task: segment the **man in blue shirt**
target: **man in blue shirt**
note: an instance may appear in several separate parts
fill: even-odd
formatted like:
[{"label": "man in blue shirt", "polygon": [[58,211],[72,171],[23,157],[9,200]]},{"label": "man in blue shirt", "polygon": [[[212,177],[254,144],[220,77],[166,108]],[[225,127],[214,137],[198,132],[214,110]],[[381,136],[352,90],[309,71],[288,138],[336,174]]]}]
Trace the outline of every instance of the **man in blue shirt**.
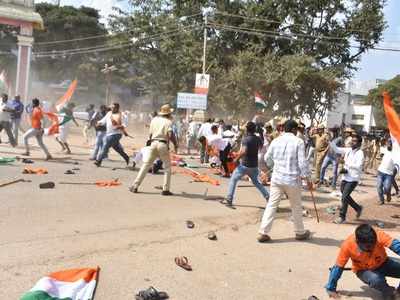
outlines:
[{"label": "man in blue shirt", "polygon": [[11,101],[10,106],[14,111],[11,114],[11,125],[13,134],[16,144],[18,144],[18,134],[20,126],[21,120],[22,115],[24,110],[24,106],[21,100],[19,95],[18,95],[16,96],[15,96],[14,100]]},{"label": "man in blue shirt", "polygon": [[252,182],[262,195],[264,199],[269,200],[269,194],[265,187],[261,184],[259,180],[258,157],[258,153],[261,148],[263,144],[260,138],[255,135],[256,131],[256,124],[252,122],[247,122],[246,129],[247,135],[242,141],[240,150],[238,155],[235,159],[237,163],[241,160],[240,164],[237,167],[234,171],[232,175],[229,184],[228,193],[227,198],[220,202],[231,208],[233,207],[233,200],[237,184],[242,177],[246,175],[250,178]]}]

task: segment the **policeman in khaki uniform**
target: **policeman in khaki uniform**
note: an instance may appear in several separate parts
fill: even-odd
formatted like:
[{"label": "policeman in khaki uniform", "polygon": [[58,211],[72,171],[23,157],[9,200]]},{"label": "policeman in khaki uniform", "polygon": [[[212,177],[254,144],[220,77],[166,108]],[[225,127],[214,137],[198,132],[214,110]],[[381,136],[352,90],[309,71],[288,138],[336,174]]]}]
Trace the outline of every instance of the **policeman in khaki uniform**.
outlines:
[{"label": "policeman in khaki uniform", "polygon": [[311,138],[315,140],[315,161],[316,174],[315,176],[317,185],[319,182],[320,174],[323,161],[326,154],[329,148],[330,138],[329,134],[325,132],[325,128],[323,125],[319,125],[317,129],[317,133],[312,135]]},{"label": "policeman in khaki uniform", "polygon": [[162,195],[167,196],[174,195],[170,192],[171,172],[171,163],[169,149],[169,142],[173,142],[176,152],[177,148],[176,138],[173,133],[171,115],[173,110],[168,103],[167,105],[162,106],[157,116],[153,118],[150,124],[149,134],[150,134],[149,140],[151,141],[150,150],[150,154],[142,166],[133,184],[130,188],[130,191],[134,193],[138,193],[138,189],[144,178],[152,166],[154,161],[158,157],[162,160],[164,168],[164,181]]}]

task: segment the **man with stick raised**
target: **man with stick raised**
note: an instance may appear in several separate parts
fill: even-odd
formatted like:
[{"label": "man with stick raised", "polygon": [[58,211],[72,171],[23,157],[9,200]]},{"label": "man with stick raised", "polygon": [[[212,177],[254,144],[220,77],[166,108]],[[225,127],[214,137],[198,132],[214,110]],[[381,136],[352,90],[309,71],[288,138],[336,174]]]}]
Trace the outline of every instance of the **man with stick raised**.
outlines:
[{"label": "man with stick raised", "polygon": [[303,140],[297,137],[298,123],[293,120],[287,120],[284,125],[284,133],[272,141],[268,149],[266,156],[266,162],[269,167],[273,164],[273,171],[271,180],[270,195],[269,201],[265,210],[259,231],[260,234],[258,238],[258,242],[267,242],[271,239],[268,234],[271,230],[273,221],[282,196],[285,194],[289,197],[293,218],[295,230],[295,238],[298,240],[306,240],[310,238],[310,231],[304,229],[302,216],[301,193],[301,179],[307,180],[310,190],[312,186],[310,179],[310,172],[308,167],[308,163],[305,157],[305,148]]}]

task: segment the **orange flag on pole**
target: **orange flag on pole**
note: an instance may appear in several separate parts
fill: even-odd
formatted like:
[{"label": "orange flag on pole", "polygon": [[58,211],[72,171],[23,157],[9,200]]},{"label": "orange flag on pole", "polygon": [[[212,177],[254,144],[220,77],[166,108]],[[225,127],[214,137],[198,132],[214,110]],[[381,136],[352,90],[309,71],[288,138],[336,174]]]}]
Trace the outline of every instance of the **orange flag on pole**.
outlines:
[{"label": "orange flag on pole", "polygon": [[383,95],[384,101],[384,108],[387,120],[388,126],[390,133],[394,139],[395,139],[398,144],[400,143],[400,119],[392,104],[392,99],[389,93],[384,91]]},{"label": "orange flag on pole", "polygon": [[59,111],[62,107],[65,104],[69,101],[70,101],[76,89],[78,82],[76,78],[71,84],[68,89],[66,93],[62,96],[56,104],[56,110]]},{"label": "orange flag on pole", "polygon": [[392,104],[392,99],[389,93],[387,92],[383,92],[384,104],[384,108],[386,116],[388,127],[389,130],[391,135],[393,147],[392,151],[396,153],[397,154],[393,156],[396,158],[395,164],[400,164],[400,119]]}]

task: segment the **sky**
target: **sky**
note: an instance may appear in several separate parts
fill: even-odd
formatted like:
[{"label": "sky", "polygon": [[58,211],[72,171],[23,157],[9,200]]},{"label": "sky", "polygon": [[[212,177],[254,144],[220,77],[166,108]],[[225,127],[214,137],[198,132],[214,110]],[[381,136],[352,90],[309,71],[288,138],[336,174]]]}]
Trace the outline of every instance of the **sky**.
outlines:
[{"label": "sky", "polygon": [[[400,73],[400,52],[385,52],[372,50],[362,56],[361,61],[358,65],[359,69],[358,71],[354,73],[354,79],[360,80],[390,79]],[[383,36],[383,40],[380,46],[387,48],[400,48],[400,19],[398,14],[400,11],[400,0],[388,0],[384,11],[385,17],[388,27],[385,31]],[[117,6],[128,10],[127,0],[61,0],[61,5],[70,5],[79,6],[83,5],[93,7],[99,10],[104,19],[105,20],[108,15],[112,13],[112,7]],[[56,2],[49,0],[40,0],[35,3],[44,2]]]}]

